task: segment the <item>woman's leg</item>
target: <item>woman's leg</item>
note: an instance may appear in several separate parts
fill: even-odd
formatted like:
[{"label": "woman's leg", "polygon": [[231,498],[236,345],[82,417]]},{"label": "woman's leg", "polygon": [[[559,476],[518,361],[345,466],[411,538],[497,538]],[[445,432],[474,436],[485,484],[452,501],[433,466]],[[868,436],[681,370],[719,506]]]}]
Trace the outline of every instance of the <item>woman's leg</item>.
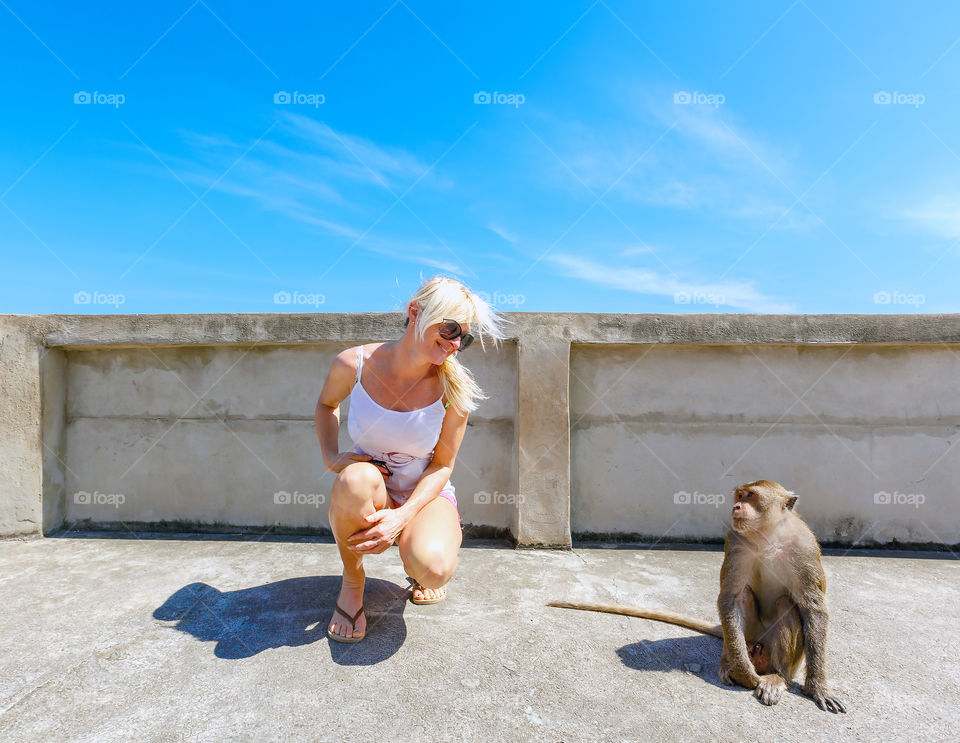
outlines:
[{"label": "woman's leg", "polygon": [[[332,488],[329,512],[329,522],[338,546],[343,566],[342,584],[337,602],[343,610],[353,616],[363,604],[363,592],[365,576],[362,564],[363,556],[345,547],[347,539],[355,533],[369,527],[363,518],[385,507],[387,495],[382,474],[375,466],[367,462],[357,462],[347,466],[338,475]],[[366,628],[365,613],[359,616],[351,632],[352,623],[338,612],[334,612],[329,627],[331,632],[346,637],[362,637]]]},{"label": "woman's leg", "polygon": [[416,588],[414,596],[417,600],[439,598],[443,593],[439,590],[453,577],[457,564],[457,554],[462,541],[462,532],[456,507],[445,498],[437,497],[421,509],[401,533],[397,542],[406,573],[425,588],[422,593]]}]

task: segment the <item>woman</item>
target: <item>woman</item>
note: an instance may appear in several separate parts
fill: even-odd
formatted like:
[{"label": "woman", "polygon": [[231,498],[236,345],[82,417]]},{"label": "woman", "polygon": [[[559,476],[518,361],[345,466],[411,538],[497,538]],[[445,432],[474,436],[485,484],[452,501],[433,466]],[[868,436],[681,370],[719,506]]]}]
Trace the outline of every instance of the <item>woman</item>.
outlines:
[{"label": "woman", "polygon": [[[462,534],[453,486],[449,480],[470,413],[484,396],[471,375],[454,355],[471,344],[474,335],[498,343],[503,337],[499,318],[486,302],[455,280],[435,276],[422,285],[407,305],[404,334],[398,341],[357,346],[340,353],[333,362],[318,401],[315,421],[326,468],[338,474],[331,492],[329,520],[343,564],[342,586],[328,630],[331,640],[355,643],[365,636],[366,618],[363,611],[364,555],[383,553],[396,539],[405,571],[414,580],[412,602],[424,604],[435,603],[445,598],[445,586],[455,570]],[[355,451],[341,453],[338,446],[339,404],[348,395],[352,396],[347,424]]]}]

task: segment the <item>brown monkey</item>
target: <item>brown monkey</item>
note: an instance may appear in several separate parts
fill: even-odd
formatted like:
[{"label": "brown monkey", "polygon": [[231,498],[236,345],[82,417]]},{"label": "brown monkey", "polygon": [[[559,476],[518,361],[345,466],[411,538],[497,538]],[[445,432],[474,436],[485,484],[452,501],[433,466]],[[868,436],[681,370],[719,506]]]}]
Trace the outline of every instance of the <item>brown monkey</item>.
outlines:
[{"label": "brown monkey", "polygon": [[731,530],[727,532],[717,605],[721,624],[714,625],[668,612],[598,604],[551,602],[549,606],[617,613],[672,623],[723,639],[719,676],[723,684],[738,684],[751,689],[763,704],[776,705],[805,656],[807,667],[803,692],[814,700],[820,709],[846,713],[845,705],[832,694],[826,681],[825,654],[828,614],[825,599],[826,587],[819,546],[812,532],[793,510],[797,497],[775,482],[758,481],[739,486],[735,491]]}]

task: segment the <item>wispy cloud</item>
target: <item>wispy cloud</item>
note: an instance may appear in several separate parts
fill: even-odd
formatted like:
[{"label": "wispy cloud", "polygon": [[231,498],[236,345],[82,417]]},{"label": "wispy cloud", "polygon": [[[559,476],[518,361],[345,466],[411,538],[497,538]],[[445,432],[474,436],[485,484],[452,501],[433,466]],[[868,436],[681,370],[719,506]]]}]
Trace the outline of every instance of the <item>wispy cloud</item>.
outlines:
[{"label": "wispy cloud", "polygon": [[560,274],[597,285],[635,293],[671,297],[681,306],[703,309],[713,306],[723,306],[761,313],[787,313],[796,311],[793,306],[762,294],[748,281],[734,282],[702,283],[683,281],[643,268],[604,264],[591,259],[565,254],[556,254],[548,258],[557,268]]},{"label": "wispy cloud", "polygon": [[487,229],[495,233],[505,241],[512,244],[516,245],[519,241],[515,234],[507,230],[496,224],[491,223],[487,225]]},{"label": "wispy cloud", "polygon": [[960,238],[960,194],[938,194],[904,211],[902,216],[907,219],[913,221],[930,233],[949,238]]}]

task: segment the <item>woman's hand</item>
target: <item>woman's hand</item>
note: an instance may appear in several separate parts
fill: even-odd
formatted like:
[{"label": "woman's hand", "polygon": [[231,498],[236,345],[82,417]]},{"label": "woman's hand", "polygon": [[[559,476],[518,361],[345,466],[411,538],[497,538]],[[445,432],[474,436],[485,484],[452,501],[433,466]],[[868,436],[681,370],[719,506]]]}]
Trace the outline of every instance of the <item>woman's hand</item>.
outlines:
[{"label": "woman's hand", "polygon": [[366,516],[364,520],[371,526],[350,536],[347,540],[347,548],[361,554],[380,554],[391,546],[410,520],[402,509],[384,508]]},{"label": "woman's hand", "polygon": [[373,456],[366,454],[361,454],[354,452],[339,453],[339,454],[329,462],[325,463],[327,469],[335,473],[339,473],[349,465],[356,462],[370,461]]}]

